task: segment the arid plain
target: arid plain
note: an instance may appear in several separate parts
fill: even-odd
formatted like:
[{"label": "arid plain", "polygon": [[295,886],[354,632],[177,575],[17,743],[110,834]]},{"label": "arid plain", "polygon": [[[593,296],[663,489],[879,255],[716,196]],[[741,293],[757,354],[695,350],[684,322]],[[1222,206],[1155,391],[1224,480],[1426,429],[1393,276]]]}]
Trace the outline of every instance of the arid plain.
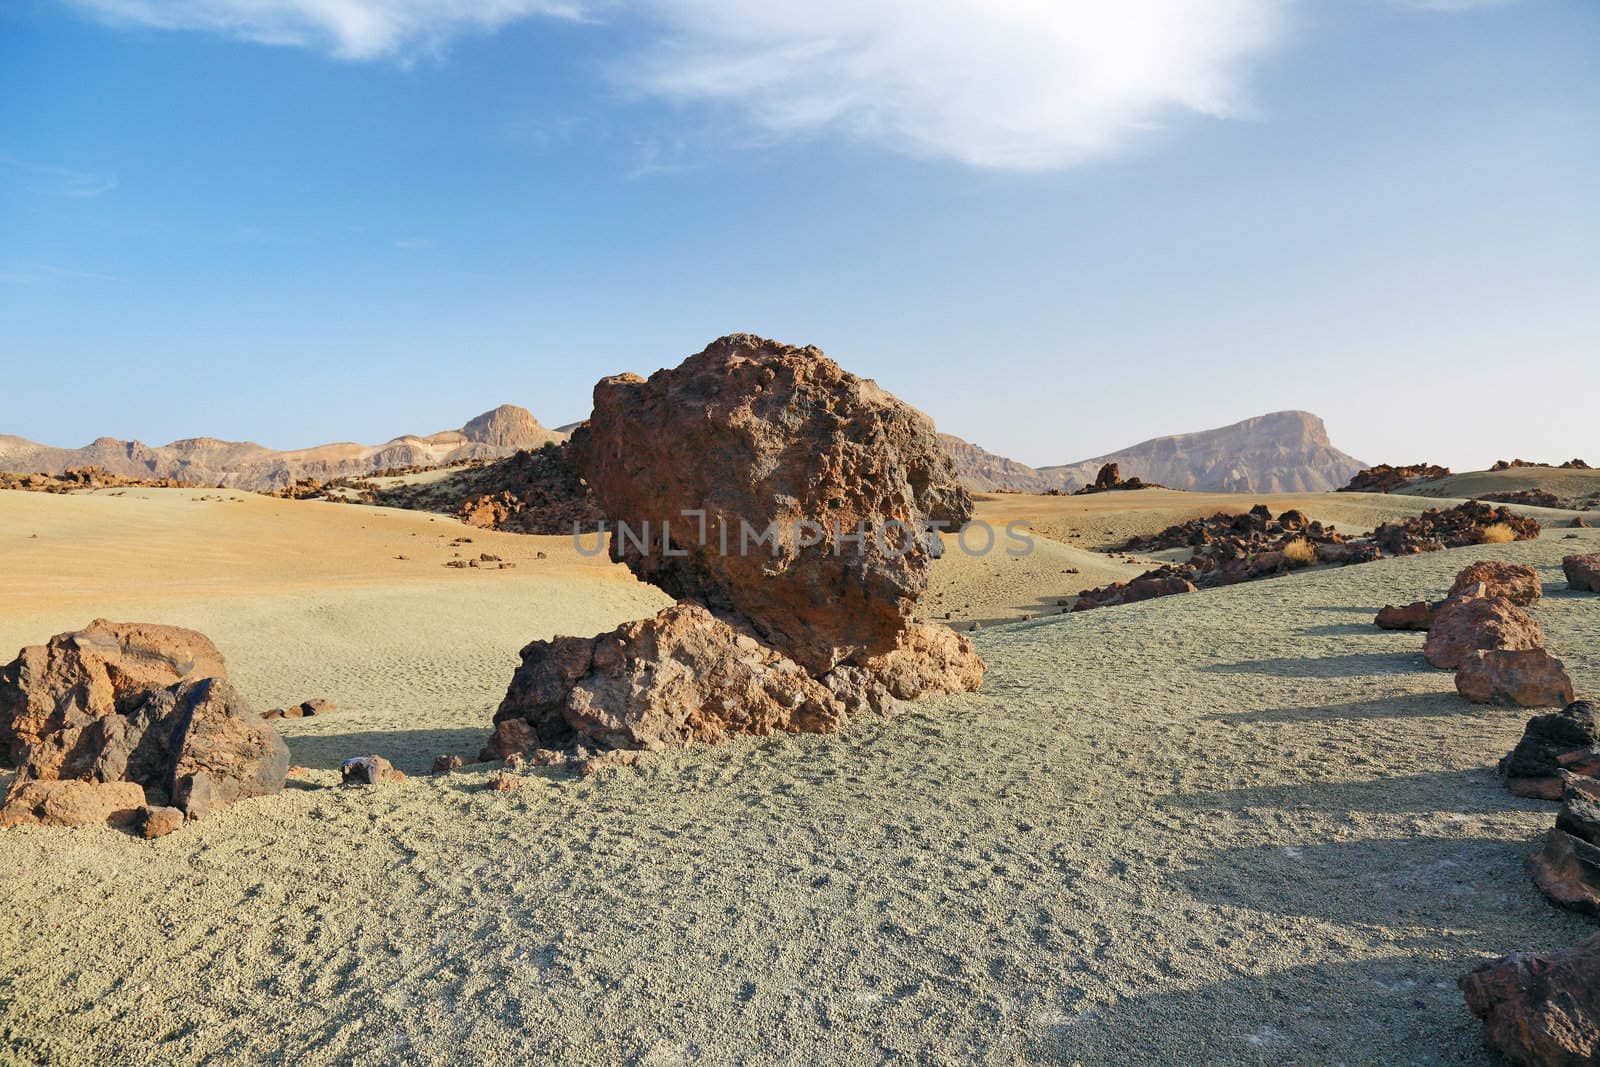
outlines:
[{"label": "arid plain", "polygon": [[[1527,711],[1467,704],[1420,656],[1421,635],[1373,628],[1377,606],[1442,596],[1461,567],[1484,557],[1533,565],[1547,584],[1535,614],[1582,695],[1600,682],[1600,613],[1560,580],[1563,554],[1600,549],[1600,531],[1547,526],[1539,540],[1423,553],[1073,615],[1056,606],[1082,588],[1137,575],[1150,561],[1093,550],[1183,519],[1265,501],[1353,531],[1442,502],[1398,495],[1113,493],[1087,497],[982,496],[979,518],[1029,523],[1038,549],[1026,559],[946,553],[924,610],[972,633],[989,671],[979,693],[930,698],[834,735],[779,735],[647,755],[639,765],[587,777],[538,770],[514,793],[483,788],[497,763],[427,777],[436,753],[476,754],[524,642],[561,633],[595,633],[669,603],[622,568],[575,552],[570,539],[487,532],[424,513],[215,490],[130,489],[62,495],[0,491],[0,650],[10,651],[105,616],[198,627],[218,644],[240,689],[260,708],[325,696],[338,713],[280,723],[296,767],[283,794],[241,802],[154,842],[109,829],[12,829],[0,838],[0,1029],[16,1061],[571,1062],[942,1061],[1490,1062],[1454,981],[1476,963],[1512,950],[1569,946],[1588,930],[1530,886],[1521,863],[1548,825],[1550,806],[1507,794],[1493,767],[1520,737]],[[339,761],[374,751],[413,776],[383,790],[337,790]],[[451,558],[496,554],[515,569],[446,568]]]}]

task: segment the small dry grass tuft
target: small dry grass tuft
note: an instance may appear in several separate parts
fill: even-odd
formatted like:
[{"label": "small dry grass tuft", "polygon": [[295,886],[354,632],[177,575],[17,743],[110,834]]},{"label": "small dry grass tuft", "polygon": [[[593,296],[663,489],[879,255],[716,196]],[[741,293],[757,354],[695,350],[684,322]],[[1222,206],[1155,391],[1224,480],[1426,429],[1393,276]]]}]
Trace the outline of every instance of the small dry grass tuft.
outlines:
[{"label": "small dry grass tuft", "polygon": [[1307,566],[1316,562],[1316,549],[1306,538],[1297,538],[1284,546],[1283,551],[1286,562],[1291,566]]},{"label": "small dry grass tuft", "polygon": [[1479,543],[1484,544],[1503,544],[1513,542],[1516,538],[1516,534],[1509,524],[1502,522],[1497,522],[1484,527],[1480,534]]}]

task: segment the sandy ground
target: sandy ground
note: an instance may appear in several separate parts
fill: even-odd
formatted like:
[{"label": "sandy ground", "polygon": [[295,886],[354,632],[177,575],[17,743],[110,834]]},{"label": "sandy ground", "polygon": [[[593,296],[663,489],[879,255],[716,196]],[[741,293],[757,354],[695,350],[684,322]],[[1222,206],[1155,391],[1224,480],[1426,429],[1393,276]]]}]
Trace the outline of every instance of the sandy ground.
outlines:
[{"label": "sandy ground", "polygon": [[[1487,955],[1573,944],[1593,927],[1546,904],[1521,873],[1522,858],[1553,821],[1553,806],[1509,796],[1491,769],[1519,735],[1528,712],[1466,705],[1420,657],[1421,636],[1373,629],[1374,607],[1441,593],[1460,566],[1486,556],[1536,564],[1548,583],[1537,614],[1583,693],[1600,687],[1600,598],[1564,592],[1559,556],[1600,549],[1600,531],[1554,531],[1540,541],[1411,557],[984,630],[975,637],[990,666],[983,692],[922,702],[894,720],[862,720],[841,736],[783,736],[652,756],[644,767],[580,780],[535,773],[514,793],[485,791],[486,770],[368,790],[320,788],[336,775],[319,769],[279,796],[242,803],[154,843],[107,831],[12,830],[0,838],[0,1045],[15,1062],[582,1063],[1042,1062],[1488,1063],[1453,980]],[[101,612],[206,622],[248,689],[268,700],[327,694],[352,707],[289,739],[294,754],[432,749],[488,719],[521,638],[627,610],[630,585],[609,572],[445,574],[465,581],[348,576],[314,594],[200,589],[175,599],[118,586],[115,610],[95,611],[92,578],[55,606],[15,564],[22,528],[61,538],[48,556],[89,575],[116,538],[89,552],[32,506],[0,493],[0,647],[14,646]],[[145,564],[158,570],[162,543],[146,542]]]}]

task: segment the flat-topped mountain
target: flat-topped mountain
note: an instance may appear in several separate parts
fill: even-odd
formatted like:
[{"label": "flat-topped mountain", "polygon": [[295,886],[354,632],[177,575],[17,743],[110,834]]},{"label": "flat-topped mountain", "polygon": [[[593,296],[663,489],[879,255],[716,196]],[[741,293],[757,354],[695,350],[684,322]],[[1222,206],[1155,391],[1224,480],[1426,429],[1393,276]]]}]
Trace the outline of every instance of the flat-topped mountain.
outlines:
[{"label": "flat-topped mountain", "polygon": [[1155,438],[1114,452],[1069,464],[1032,468],[944,434],[945,443],[965,484],[978,491],[1007,490],[1036,493],[1057,489],[1067,493],[1092,483],[1102,464],[1116,462],[1123,476],[1174,488],[1210,492],[1326,492],[1342,487],[1365,465],[1332,445],[1322,419],[1307,412],[1282,410],[1216,429]]},{"label": "flat-topped mountain", "polygon": [[496,458],[566,438],[566,434],[543,427],[526,409],[504,404],[469,421],[462,428],[425,435],[403,435],[378,446],[343,442],[281,452],[250,442],[234,442],[205,437],[180,440],[160,447],[106,437],[81,448],[58,448],[37,444],[19,437],[0,434],[0,471],[59,474],[71,467],[98,466],[111,473],[133,478],[167,478],[254,490],[279,488],[302,478],[328,479],[357,476],[388,468],[444,465],[473,458]]}]

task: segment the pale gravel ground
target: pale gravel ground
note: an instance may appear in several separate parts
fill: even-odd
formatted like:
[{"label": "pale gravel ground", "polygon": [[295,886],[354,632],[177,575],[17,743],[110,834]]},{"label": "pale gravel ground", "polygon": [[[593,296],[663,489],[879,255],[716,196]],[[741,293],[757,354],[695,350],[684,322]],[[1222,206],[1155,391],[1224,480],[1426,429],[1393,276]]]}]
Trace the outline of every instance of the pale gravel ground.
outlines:
[{"label": "pale gravel ground", "polygon": [[[1467,705],[1420,658],[1421,635],[1378,632],[1369,622],[1375,606],[1440,594],[1458,568],[1480,557],[1536,563],[1548,584],[1537,614],[1582,693],[1600,690],[1600,597],[1566,594],[1557,563],[1564,552],[1600,549],[1600,530],[1542,541],[1392,560],[983,631],[976,636],[991,670],[981,694],[924,701],[896,720],[862,720],[841,736],[778,737],[652,757],[647,767],[578,781],[540,773],[510,795],[483,790],[487,770],[366,791],[304,788],[337,778],[321,769],[278,797],[242,803],[153,844],[108,831],[12,831],[0,838],[0,1044],[16,1062],[579,1063],[1044,1062],[1487,1063],[1453,980],[1482,956],[1574,943],[1593,927],[1546,904],[1521,873],[1522,857],[1553,820],[1553,806],[1509,797],[1492,772],[1529,713]],[[503,688],[512,631],[563,629],[581,599],[525,605],[536,583],[332,589],[309,610],[299,596],[196,606],[242,680],[272,700],[332,694],[353,711],[296,727],[295,758],[321,766],[351,748],[424,752],[486,721]]]}]

